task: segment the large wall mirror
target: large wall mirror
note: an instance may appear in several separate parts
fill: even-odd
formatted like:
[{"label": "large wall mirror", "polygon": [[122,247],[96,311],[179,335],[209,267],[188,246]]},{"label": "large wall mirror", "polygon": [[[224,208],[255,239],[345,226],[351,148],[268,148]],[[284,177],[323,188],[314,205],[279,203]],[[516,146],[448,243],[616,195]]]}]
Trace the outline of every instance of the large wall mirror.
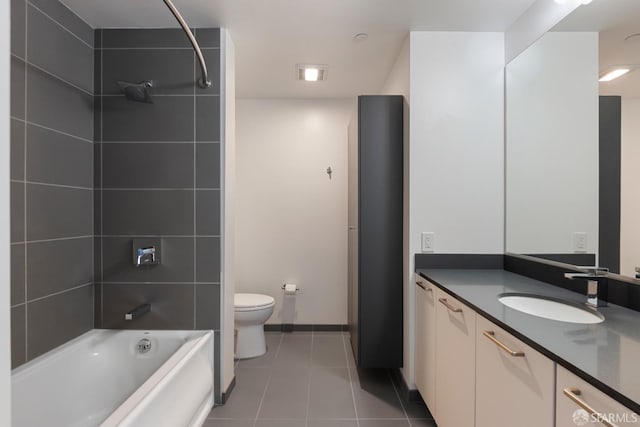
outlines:
[{"label": "large wall mirror", "polygon": [[[506,252],[529,255],[576,265],[596,264],[633,279],[640,264],[640,0],[595,0],[578,8],[508,64],[506,72]],[[631,70],[626,74],[609,82],[599,82],[599,78],[608,72],[619,68]]]}]

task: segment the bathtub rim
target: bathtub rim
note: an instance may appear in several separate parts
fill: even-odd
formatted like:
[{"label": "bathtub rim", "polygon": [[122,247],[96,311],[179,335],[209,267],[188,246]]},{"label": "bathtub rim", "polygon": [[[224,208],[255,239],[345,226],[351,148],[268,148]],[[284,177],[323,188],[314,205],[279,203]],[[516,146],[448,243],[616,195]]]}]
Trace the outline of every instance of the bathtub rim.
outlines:
[{"label": "bathtub rim", "polygon": [[[180,371],[183,366],[190,361],[191,357],[202,349],[207,343],[211,343],[211,350],[213,350],[214,342],[214,330],[202,330],[197,332],[202,332],[202,336],[197,336],[183,344],[148,378],[120,405],[100,424],[100,427],[106,427],[117,426],[121,423],[146,401],[153,399],[154,396],[161,392],[163,385],[170,382]],[[210,396],[203,401],[203,407],[206,407],[205,402],[210,401],[213,407],[214,381],[214,374],[212,365],[211,374],[211,382],[212,386]],[[132,401],[137,403],[133,406],[129,405]]]},{"label": "bathtub rim", "polygon": [[54,361],[70,351],[77,343],[94,335],[106,332],[111,332],[116,333],[121,332],[145,334],[146,333],[163,333],[172,332],[189,334],[193,334],[193,338],[204,336],[209,332],[213,332],[213,330],[193,330],[147,329],[119,329],[93,328],[72,339],[63,343],[11,370],[11,377],[18,375],[44,360],[49,360]]}]

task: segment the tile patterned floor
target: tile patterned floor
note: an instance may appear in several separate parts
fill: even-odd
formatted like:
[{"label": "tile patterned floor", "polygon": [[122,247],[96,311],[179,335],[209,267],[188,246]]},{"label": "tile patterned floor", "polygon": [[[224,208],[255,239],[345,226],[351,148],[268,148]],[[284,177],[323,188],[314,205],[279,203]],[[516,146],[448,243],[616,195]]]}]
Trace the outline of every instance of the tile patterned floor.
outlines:
[{"label": "tile patterned floor", "polygon": [[306,332],[280,333],[266,332],[268,351],[263,357],[236,362],[236,385],[227,403],[212,410],[203,427],[435,427],[436,425],[424,404],[407,401],[399,396],[398,389],[386,370],[362,370],[356,369],[347,334],[338,332]]}]

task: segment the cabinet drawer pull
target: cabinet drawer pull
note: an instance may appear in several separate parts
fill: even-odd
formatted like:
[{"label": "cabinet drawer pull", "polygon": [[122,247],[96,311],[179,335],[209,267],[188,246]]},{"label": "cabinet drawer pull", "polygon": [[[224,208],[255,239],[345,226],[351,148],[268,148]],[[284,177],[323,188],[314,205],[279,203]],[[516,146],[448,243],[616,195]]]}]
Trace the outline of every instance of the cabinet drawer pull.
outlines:
[{"label": "cabinet drawer pull", "polygon": [[500,341],[495,337],[495,331],[484,331],[482,334],[494,343],[500,348],[509,354],[513,357],[525,357],[525,353],[522,351],[515,351],[511,349],[506,345]]},{"label": "cabinet drawer pull", "polygon": [[424,290],[428,292],[432,292],[434,291],[430,288],[427,288],[426,286],[421,283],[423,282],[416,281],[416,285],[417,285],[423,289]]},{"label": "cabinet drawer pull", "polygon": [[566,396],[580,407],[586,411],[591,415],[594,415],[599,422],[608,427],[618,427],[610,422],[603,416],[594,409],[587,403],[578,397],[581,393],[580,389],[573,387],[568,388],[564,388],[563,392]]},{"label": "cabinet drawer pull", "polygon": [[457,308],[453,306],[447,302],[446,298],[439,298],[439,300],[437,300],[451,311],[455,313],[461,313],[463,309]]}]

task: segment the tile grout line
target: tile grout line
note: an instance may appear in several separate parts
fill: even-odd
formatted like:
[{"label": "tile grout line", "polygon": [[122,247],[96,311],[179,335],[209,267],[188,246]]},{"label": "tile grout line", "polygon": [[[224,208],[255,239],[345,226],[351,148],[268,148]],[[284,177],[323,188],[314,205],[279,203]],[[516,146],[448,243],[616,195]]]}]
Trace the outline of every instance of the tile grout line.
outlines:
[{"label": "tile grout line", "polygon": [[283,333],[280,333],[280,338],[278,344],[277,351],[276,349],[276,354],[274,356],[274,360],[277,359],[283,339],[284,335]]},{"label": "tile grout line", "polygon": [[87,187],[73,186],[69,185],[59,184],[48,183],[32,181],[24,180],[26,181],[14,180],[9,180],[12,182],[24,182],[24,184],[45,186],[50,187],[62,188],[71,189],[84,190],[88,190],[92,191],[94,189]]},{"label": "tile grout line", "polygon": [[387,375],[391,383],[397,398],[401,406],[406,419],[409,425],[409,427],[411,427],[411,422],[409,418],[404,405],[398,391],[395,383],[393,379],[389,370],[387,370]]},{"label": "tile grout line", "polygon": [[[103,114],[104,108],[102,96],[100,99],[100,148],[100,205],[100,293],[100,326],[104,326],[104,229],[104,205],[103,188],[104,184],[103,179],[103,169],[104,171],[103,159],[104,155],[103,150],[103,145],[104,119]],[[104,57],[102,48],[104,43],[104,31],[99,28],[100,40],[100,92],[102,92],[104,83]]]},{"label": "tile grout line", "polygon": [[86,95],[93,97],[94,95],[90,92],[74,83],[73,83],[58,75],[36,64],[29,62],[27,59],[25,62],[25,68],[31,67],[42,72],[55,79],[67,85],[72,87],[77,90],[82,92]]},{"label": "tile grout line", "polygon": [[96,327],[96,320],[97,314],[96,305],[97,295],[96,285],[97,279],[96,274],[96,226],[95,222],[96,214],[96,206],[95,177],[96,173],[95,154],[95,138],[96,134],[95,123],[96,108],[95,97],[95,87],[97,82],[95,80],[96,65],[95,60],[95,38],[96,32],[92,27],[92,34],[94,47],[92,50],[92,56],[91,60],[93,67],[91,79],[92,83],[92,133],[91,152],[92,156],[91,163],[91,172],[92,190],[91,194],[92,208],[92,233],[93,235],[91,247],[92,258],[91,262],[92,266],[92,271],[91,275],[93,284],[92,289],[92,325],[95,330]]},{"label": "tile grout line", "polygon": [[354,407],[354,414],[356,419],[356,423],[357,427],[360,427],[359,420],[357,406],[356,407],[355,393],[353,385],[353,378],[351,374],[351,367],[349,363],[348,350],[346,342],[346,335],[342,335],[343,348],[345,357],[346,359],[347,371],[349,379],[353,405]]},{"label": "tile grout line", "polygon": [[[28,246],[25,242],[24,249],[24,298],[25,302],[24,309],[24,337],[25,341],[24,346],[25,353],[24,358],[25,363],[28,359],[28,307],[27,303],[28,291]],[[23,201],[24,241],[28,241],[27,206],[27,186],[26,182],[27,176],[27,146],[28,142],[27,133],[27,127],[25,124],[24,133],[24,164],[23,177],[26,181],[23,185]],[[28,118],[28,83],[27,66],[25,66],[24,75],[24,88],[23,92],[24,100],[24,114],[25,122]],[[25,40],[25,63],[27,63],[28,55],[28,9],[25,1],[25,20],[24,24]]]},{"label": "tile grout line", "polygon": [[[74,11],[70,9],[67,5],[61,2],[62,6],[64,6],[68,11],[85,24],[88,28],[92,30],[92,32],[95,32],[96,29],[93,27]],[[94,39],[94,47],[95,45],[95,37]]]},{"label": "tile grout line", "polygon": [[80,236],[73,236],[56,238],[44,239],[40,239],[28,240],[21,242],[17,242],[14,244],[22,244],[43,243],[54,242],[70,240],[76,240],[89,238],[93,238],[95,236],[91,235],[84,235]]},{"label": "tile grout line", "polygon": [[[88,47],[93,50],[95,46],[92,46],[87,42],[77,35],[71,30],[55,19],[41,9],[37,6],[32,3],[31,1],[27,0],[26,4],[32,7],[44,16],[46,17],[63,29],[69,33],[81,42]],[[26,14],[28,14],[28,10],[26,10]],[[67,5],[62,5],[65,6]]]},{"label": "tile grout line", "polygon": [[[268,389],[273,375],[273,366],[269,368],[269,375],[264,388],[259,405],[258,406],[255,416],[253,420],[253,427],[256,427],[260,412],[264,402],[266,395]],[[278,355],[283,339],[283,333],[280,334],[280,339],[276,353],[274,357],[274,362]]]},{"label": "tile grout line", "polygon": [[26,124],[26,125],[30,125],[44,129],[53,132],[66,136],[79,140],[84,142],[93,144],[93,141],[83,137],[66,132],[55,129],[35,122],[31,121],[27,119],[26,114],[24,119],[10,115],[10,119],[22,122]]},{"label": "tile grout line", "polygon": [[92,282],[88,282],[63,290],[59,291],[39,297],[28,300],[27,299],[24,303],[25,305],[31,303],[37,302],[46,299],[76,290],[90,285],[92,284]]},{"label": "tile grout line", "polygon": [[[191,51],[194,49],[191,47],[108,47],[100,49],[104,50],[111,50],[115,51],[122,50],[187,50]],[[202,47],[201,45],[201,50],[204,51],[220,50],[220,47]]]},{"label": "tile grout line", "polygon": [[309,370],[309,374],[307,392],[307,399],[306,412],[305,427],[308,427],[309,423],[310,402],[311,394],[311,386],[313,374],[313,365],[314,343],[315,334],[312,329],[311,334],[311,343],[310,347],[309,366],[310,366]]},{"label": "tile grout line", "polygon": [[[194,295],[193,303],[194,321],[194,329],[196,329],[197,309],[197,287],[195,283],[197,280],[197,204],[197,186],[196,179],[197,173],[196,168],[197,160],[195,143],[197,139],[196,134],[197,125],[196,96],[196,85],[192,84],[193,108],[193,143],[192,147],[193,153],[193,174],[192,178],[193,192],[193,251],[194,255],[193,268],[194,287],[193,291]],[[192,68],[194,80],[196,78],[195,54],[192,54]]]}]

